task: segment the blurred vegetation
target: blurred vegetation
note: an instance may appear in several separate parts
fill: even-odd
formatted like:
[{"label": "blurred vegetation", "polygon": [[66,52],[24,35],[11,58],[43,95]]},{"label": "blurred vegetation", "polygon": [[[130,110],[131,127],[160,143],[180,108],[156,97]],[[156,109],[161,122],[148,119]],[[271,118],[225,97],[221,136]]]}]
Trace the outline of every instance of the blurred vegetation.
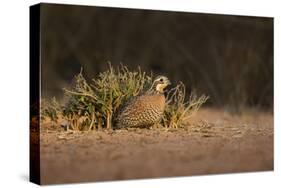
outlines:
[{"label": "blurred vegetation", "polygon": [[[48,117],[55,124],[61,124],[73,130],[94,130],[104,128],[110,129],[114,128],[114,118],[123,105],[137,96],[149,92],[152,84],[152,77],[147,75],[139,67],[137,71],[131,71],[125,66],[121,65],[114,69],[109,63],[109,69],[106,71],[99,74],[99,76],[88,81],[83,77],[82,70],[75,78],[75,84],[73,87],[64,89],[66,102],[60,104],[54,97],[51,101],[45,100],[41,100],[41,120],[45,121]],[[159,127],[173,128],[177,128],[184,125],[187,119],[199,109],[201,105],[207,101],[208,97],[204,96],[198,97],[194,94],[190,96],[189,100],[186,99],[185,88],[184,83],[179,83],[176,87],[171,89],[168,93],[166,97],[167,102],[163,118],[161,122],[163,124]]]},{"label": "blurred vegetation", "polygon": [[42,28],[41,32],[42,46],[42,93],[43,97],[57,96],[60,101],[63,95],[61,88],[66,86],[80,70],[83,66],[84,77],[88,79],[96,76],[107,69],[106,63],[94,63],[111,61],[113,65],[117,65],[121,62],[134,69],[140,65],[145,72],[153,71],[156,75],[163,74],[168,76],[175,83],[182,81],[187,86],[186,92],[189,96],[193,87],[200,94],[205,93],[211,97],[207,104],[216,107],[222,107],[234,112],[239,112],[243,109],[249,107],[273,111],[273,18],[223,15],[144,10],[125,9],[82,6],[57,5],[43,4],[41,14]]}]

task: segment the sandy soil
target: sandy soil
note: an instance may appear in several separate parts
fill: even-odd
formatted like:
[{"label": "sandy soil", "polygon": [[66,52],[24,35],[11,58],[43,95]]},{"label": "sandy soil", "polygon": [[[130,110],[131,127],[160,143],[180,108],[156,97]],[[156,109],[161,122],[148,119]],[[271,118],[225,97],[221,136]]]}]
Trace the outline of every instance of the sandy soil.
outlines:
[{"label": "sandy soil", "polygon": [[147,129],[117,130],[113,131],[67,132],[43,125],[40,138],[41,164],[41,180],[42,184],[52,184],[97,181],[135,179],[195,175],[273,170],[273,116],[271,113],[253,112],[243,113],[243,116],[234,116],[219,110],[209,109],[201,109],[190,121],[186,129],[155,129],[151,130]]}]

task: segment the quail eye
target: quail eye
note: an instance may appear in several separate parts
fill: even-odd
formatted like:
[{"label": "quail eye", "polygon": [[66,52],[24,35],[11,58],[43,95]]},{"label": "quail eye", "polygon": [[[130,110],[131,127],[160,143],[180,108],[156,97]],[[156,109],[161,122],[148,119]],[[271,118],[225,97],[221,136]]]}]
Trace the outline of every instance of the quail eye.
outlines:
[{"label": "quail eye", "polygon": [[161,78],[160,81],[163,82],[163,78]]}]

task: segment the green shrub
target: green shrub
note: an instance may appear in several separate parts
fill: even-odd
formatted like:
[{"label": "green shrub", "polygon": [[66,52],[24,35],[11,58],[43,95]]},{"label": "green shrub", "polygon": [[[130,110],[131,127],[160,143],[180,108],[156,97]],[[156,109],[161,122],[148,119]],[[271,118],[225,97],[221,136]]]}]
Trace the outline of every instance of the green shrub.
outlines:
[{"label": "green shrub", "polygon": [[[152,83],[152,76],[148,75],[139,68],[137,71],[130,71],[126,66],[121,65],[115,69],[109,64],[109,68],[107,71],[100,73],[98,77],[89,82],[84,78],[82,70],[80,72],[75,78],[75,85],[71,88],[64,88],[65,95],[67,99],[65,104],[60,104],[54,99],[50,102],[44,101],[41,105],[41,117],[45,117],[47,116],[53,121],[57,121],[60,115],[61,118],[67,121],[70,127],[75,130],[86,130],[106,128],[109,129],[113,128],[113,119],[120,107],[133,97],[137,96],[147,91],[150,87]],[[167,103],[163,118],[162,125],[168,128],[176,128],[183,125],[187,118],[194,114],[209,97],[203,96],[197,98],[197,96],[193,94],[190,95],[189,100],[186,101],[185,87],[183,83],[179,83],[176,87],[170,90],[167,95]]]}]

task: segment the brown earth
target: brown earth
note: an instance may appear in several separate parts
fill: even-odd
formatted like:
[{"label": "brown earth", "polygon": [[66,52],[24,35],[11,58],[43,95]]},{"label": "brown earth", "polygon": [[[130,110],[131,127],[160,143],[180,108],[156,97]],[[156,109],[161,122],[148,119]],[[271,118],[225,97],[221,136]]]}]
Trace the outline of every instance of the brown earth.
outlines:
[{"label": "brown earth", "polygon": [[54,129],[50,126],[42,125],[40,140],[41,162],[41,180],[42,184],[51,184],[81,182],[115,180],[180,176],[226,173],[273,170],[273,117],[272,113],[257,112],[246,112],[241,115],[231,115],[221,110],[209,109],[201,109],[189,122],[185,129],[150,129],[112,130],[81,132],[72,132]]}]

